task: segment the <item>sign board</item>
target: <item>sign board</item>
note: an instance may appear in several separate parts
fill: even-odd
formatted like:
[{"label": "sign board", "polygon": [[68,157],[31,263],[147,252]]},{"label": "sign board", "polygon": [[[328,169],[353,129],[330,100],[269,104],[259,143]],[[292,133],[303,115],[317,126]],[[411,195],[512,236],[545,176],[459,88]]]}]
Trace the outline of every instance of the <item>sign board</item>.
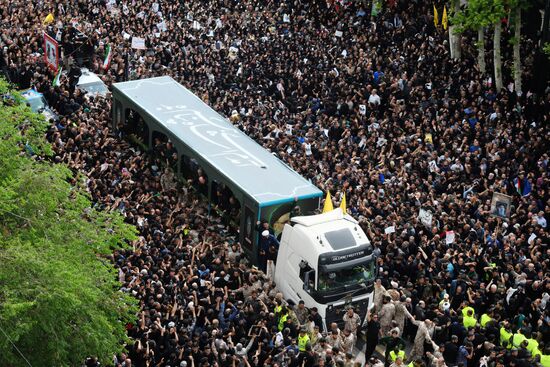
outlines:
[{"label": "sign board", "polygon": [[46,65],[55,72],[57,72],[59,65],[59,46],[57,41],[46,33],[44,33],[44,57]]},{"label": "sign board", "polygon": [[131,47],[135,49],[139,49],[143,50],[146,49],[145,43],[145,39],[144,38],[136,37],[132,37],[132,40]]},{"label": "sign board", "polygon": [[395,226],[390,226],[386,228],[385,229],[385,234],[388,234],[395,233]]},{"label": "sign board", "polygon": [[349,250],[336,253],[327,253],[320,255],[319,262],[320,265],[333,264],[341,263],[360,258],[365,258],[372,254],[372,250],[367,246],[362,246],[357,248],[353,248]]},{"label": "sign board", "polygon": [[494,192],[491,202],[491,207],[490,212],[492,216],[497,217],[504,219],[509,218],[510,214],[511,204],[512,198],[509,196],[498,192]]},{"label": "sign board", "polygon": [[455,235],[454,231],[446,231],[446,235],[445,240],[446,244],[451,244],[455,242]]},{"label": "sign board", "polygon": [[431,211],[421,208],[419,209],[418,218],[422,224],[428,228],[431,228],[432,226],[433,215],[432,215]]}]

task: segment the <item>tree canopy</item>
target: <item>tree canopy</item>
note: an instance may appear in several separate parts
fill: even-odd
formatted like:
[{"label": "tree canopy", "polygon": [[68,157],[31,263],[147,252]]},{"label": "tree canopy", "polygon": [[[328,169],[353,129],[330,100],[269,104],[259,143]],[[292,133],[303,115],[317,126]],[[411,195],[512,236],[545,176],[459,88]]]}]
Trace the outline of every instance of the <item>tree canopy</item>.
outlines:
[{"label": "tree canopy", "polygon": [[505,5],[503,0],[470,0],[464,12],[457,12],[453,15],[452,20],[454,23],[458,25],[457,32],[462,32],[466,29],[471,29],[475,30],[481,27],[487,27],[493,25],[507,15],[506,14]]},{"label": "tree canopy", "polygon": [[25,104],[19,94],[11,90],[6,82],[0,79],[0,159],[0,366],[77,366],[88,356],[97,356],[103,361],[110,360],[113,354],[121,351],[127,338],[125,326],[136,318],[136,300],[119,290],[115,269],[105,256],[135,238],[136,230],[125,222],[119,214],[95,210],[84,188],[84,180],[63,165],[51,163],[47,158],[52,151],[44,136],[48,126],[42,115],[33,113]]}]

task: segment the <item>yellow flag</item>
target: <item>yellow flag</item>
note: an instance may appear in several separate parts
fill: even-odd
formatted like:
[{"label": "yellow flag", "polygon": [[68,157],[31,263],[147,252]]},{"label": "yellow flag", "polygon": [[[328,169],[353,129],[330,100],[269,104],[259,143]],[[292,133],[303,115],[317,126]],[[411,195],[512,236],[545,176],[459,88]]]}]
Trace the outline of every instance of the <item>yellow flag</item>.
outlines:
[{"label": "yellow flag", "polygon": [[437,27],[439,23],[439,19],[438,12],[435,6],[435,4],[433,5],[434,11],[434,25]]},{"label": "yellow flag", "polygon": [[322,213],[325,213],[333,210],[333,206],[331,196],[329,191],[327,191],[327,195],[326,196],[324,205]]},{"label": "yellow flag", "polygon": [[47,25],[53,22],[54,21],[54,17],[52,13],[49,13],[45,18],[43,22],[44,25]]},{"label": "yellow flag", "polygon": [[442,16],[442,20],[441,22],[444,29],[445,30],[447,30],[448,22],[448,18],[446,8],[446,6],[444,6],[443,14]]},{"label": "yellow flag", "polygon": [[342,209],[344,216],[347,212],[346,208],[347,204],[346,201],[346,197],[345,192],[343,192],[343,196],[342,200],[340,204],[340,208]]}]

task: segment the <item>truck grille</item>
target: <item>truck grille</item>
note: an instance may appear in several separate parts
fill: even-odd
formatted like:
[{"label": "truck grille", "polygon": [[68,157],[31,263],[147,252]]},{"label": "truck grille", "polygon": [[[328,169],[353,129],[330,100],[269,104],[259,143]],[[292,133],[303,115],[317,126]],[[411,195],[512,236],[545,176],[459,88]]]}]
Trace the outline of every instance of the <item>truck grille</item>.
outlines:
[{"label": "truck grille", "polygon": [[349,305],[353,305],[355,313],[358,313],[361,318],[361,322],[363,322],[365,318],[369,305],[369,299],[367,298],[362,300],[349,303],[345,303],[340,305],[334,306],[330,306],[327,308],[325,321],[328,329],[333,321],[337,323],[339,328],[343,330],[344,324],[343,317]]}]

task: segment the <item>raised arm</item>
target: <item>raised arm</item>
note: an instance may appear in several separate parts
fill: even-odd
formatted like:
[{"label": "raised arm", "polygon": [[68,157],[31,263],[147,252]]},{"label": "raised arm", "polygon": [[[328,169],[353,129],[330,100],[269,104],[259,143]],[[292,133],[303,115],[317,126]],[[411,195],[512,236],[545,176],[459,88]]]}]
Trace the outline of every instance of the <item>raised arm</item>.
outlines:
[{"label": "raised arm", "polygon": [[414,325],[418,326],[420,325],[420,321],[415,320],[415,318],[405,307],[405,313],[407,317]]}]

